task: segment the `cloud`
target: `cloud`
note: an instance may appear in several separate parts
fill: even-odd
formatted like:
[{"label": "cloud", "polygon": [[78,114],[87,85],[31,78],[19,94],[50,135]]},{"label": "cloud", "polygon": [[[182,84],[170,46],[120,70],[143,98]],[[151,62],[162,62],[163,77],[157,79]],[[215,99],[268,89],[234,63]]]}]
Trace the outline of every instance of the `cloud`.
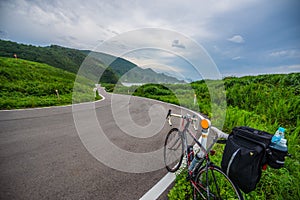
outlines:
[{"label": "cloud", "polygon": [[284,65],[276,66],[268,68],[267,67],[263,68],[268,72],[266,73],[289,73],[300,72],[300,64],[295,64],[293,65]]},{"label": "cloud", "polygon": [[269,56],[274,57],[292,57],[299,58],[300,56],[300,51],[298,50],[281,50],[279,51],[274,51],[270,53],[269,52]]},{"label": "cloud", "polygon": [[300,72],[300,64],[296,65],[291,65],[287,66],[287,68],[288,70],[292,70],[296,72]]},{"label": "cloud", "polygon": [[300,71],[300,64],[297,64],[293,65],[287,65],[269,66],[258,66],[260,67],[255,66],[241,67],[236,68],[232,68],[227,70],[222,73],[224,77],[231,76],[235,76],[242,77],[240,76],[254,75],[252,76],[263,74],[282,74],[295,73],[299,73]]},{"label": "cloud", "polygon": [[242,58],[239,56],[235,56],[237,57],[233,57],[232,60],[240,60]]},{"label": "cloud", "polygon": [[288,52],[286,51],[274,51],[276,52],[272,52],[268,55],[275,57],[282,56],[286,56]]},{"label": "cloud", "polygon": [[[36,43],[48,41],[48,43],[59,43],[63,42],[62,45],[78,48],[78,42],[82,41],[80,47],[85,46],[90,49],[92,44],[97,45],[95,41],[102,40],[106,40],[118,34],[135,29],[147,27],[160,27],[181,32],[189,36],[207,41],[220,37],[219,32],[215,32],[211,27],[214,22],[214,17],[226,13],[232,13],[249,5],[253,4],[250,0],[242,3],[238,1],[229,4],[227,0],[221,3],[213,3],[202,1],[192,1],[188,3],[184,3],[176,0],[168,1],[163,1],[155,0],[150,2],[146,1],[136,1],[132,0],[126,1],[107,1],[87,0],[84,4],[81,0],[66,1],[68,0],[38,1],[12,0],[10,1],[0,1],[1,11],[1,30],[7,31],[11,39],[15,40],[21,37],[27,41],[33,41]],[[76,43],[70,40],[64,41],[56,39],[71,36],[78,39]],[[173,47],[183,48],[182,44],[177,45]]]},{"label": "cloud", "polygon": [[[186,2],[179,0],[164,0],[142,1],[130,0],[126,1],[92,0],[80,1],[82,0],[47,0],[43,1],[33,0],[0,0],[0,38],[35,45],[45,45],[56,44],[72,48],[91,49],[117,35],[121,35],[129,31],[148,27],[161,28],[181,33],[201,44],[219,66],[235,66],[238,60],[240,64],[256,66],[273,66],[278,63],[278,59],[285,58],[279,62],[283,65],[297,65],[300,57],[299,42],[299,33],[298,10],[300,3],[280,1],[276,2],[253,0],[229,0],[215,1],[193,0]],[[174,51],[192,53],[191,44],[181,38],[168,36],[162,39],[158,34],[150,40],[142,38],[142,42],[152,44],[159,44]],[[127,49],[126,44],[120,44],[114,48]],[[168,64],[173,65],[162,56],[162,64]],[[247,45],[229,45],[231,44],[242,44],[247,41]],[[253,70],[244,68],[245,72]],[[247,12],[253,9],[257,12]],[[141,41],[138,37],[137,42]]]},{"label": "cloud", "polygon": [[234,36],[226,40],[233,42],[234,43],[244,43],[245,42],[244,38],[240,35],[234,35]]},{"label": "cloud", "polygon": [[185,46],[182,44],[180,44],[179,40],[174,40],[172,44],[172,47],[183,48],[184,50]]}]

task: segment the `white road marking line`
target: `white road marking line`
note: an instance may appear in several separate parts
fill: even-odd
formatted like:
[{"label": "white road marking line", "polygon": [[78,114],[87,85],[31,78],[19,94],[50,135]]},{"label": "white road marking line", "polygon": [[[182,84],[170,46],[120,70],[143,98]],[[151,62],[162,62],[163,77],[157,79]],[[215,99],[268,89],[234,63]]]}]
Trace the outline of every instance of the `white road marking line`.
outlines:
[{"label": "white road marking line", "polygon": [[168,187],[175,179],[176,177],[177,176],[173,173],[168,172],[156,185],[155,185],[146,193],[139,199],[142,200],[153,200],[158,198]]}]

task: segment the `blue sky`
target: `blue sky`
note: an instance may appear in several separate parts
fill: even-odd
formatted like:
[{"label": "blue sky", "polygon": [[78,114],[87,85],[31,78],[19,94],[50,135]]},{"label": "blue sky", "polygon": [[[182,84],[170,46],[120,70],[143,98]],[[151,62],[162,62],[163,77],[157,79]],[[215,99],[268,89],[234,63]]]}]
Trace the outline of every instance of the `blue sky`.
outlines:
[{"label": "blue sky", "polygon": [[[1,39],[42,46],[53,44],[74,48],[85,49],[94,49],[97,45],[130,31],[147,27],[160,28],[175,31],[188,37],[202,46],[215,62],[222,76],[234,75],[238,76],[271,73],[281,73],[300,72],[300,0],[278,0],[274,1],[268,0],[263,1],[259,0],[232,0],[214,1],[210,0],[200,1],[179,1],[175,0],[153,1],[121,1],[105,0],[99,1],[93,0],[81,1],[77,0],[45,1],[32,0],[28,1],[22,0],[1,0],[0,5],[0,35]],[[164,52],[148,52],[142,51],[141,55],[133,54],[124,57],[143,67],[149,67],[151,62],[153,69],[172,74],[181,73],[185,78],[198,79],[189,70],[186,62],[168,55]],[[174,48],[182,48],[188,45],[175,38],[169,38]],[[181,72],[185,69],[186,73]]]}]

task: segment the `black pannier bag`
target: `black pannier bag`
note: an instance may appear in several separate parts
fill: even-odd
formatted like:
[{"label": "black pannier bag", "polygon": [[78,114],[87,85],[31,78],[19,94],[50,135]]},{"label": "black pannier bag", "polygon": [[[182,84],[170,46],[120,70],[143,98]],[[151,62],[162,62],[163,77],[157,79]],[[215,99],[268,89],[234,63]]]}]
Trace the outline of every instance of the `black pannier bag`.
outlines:
[{"label": "black pannier bag", "polygon": [[256,186],[260,179],[262,171],[262,166],[267,163],[266,156],[266,151],[271,141],[272,135],[266,132],[247,127],[235,127],[232,131],[227,140],[222,159],[221,165],[222,169],[229,177],[243,192],[248,193],[254,190]]}]

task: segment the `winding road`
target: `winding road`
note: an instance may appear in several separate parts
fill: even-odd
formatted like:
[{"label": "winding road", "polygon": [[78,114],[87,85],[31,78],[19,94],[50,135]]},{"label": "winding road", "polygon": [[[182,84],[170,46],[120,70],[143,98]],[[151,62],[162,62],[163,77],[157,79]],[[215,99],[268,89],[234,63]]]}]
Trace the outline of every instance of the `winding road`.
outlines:
[{"label": "winding road", "polygon": [[[4,111],[0,111],[0,199],[89,199],[131,199],[139,199],[160,180],[168,172],[163,168],[137,173],[114,169],[98,160],[93,156],[83,143],[78,133],[78,123],[76,124],[74,118],[74,106],[67,106],[63,107],[57,107]],[[181,112],[177,107],[160,102],[137,97],[121,95],[111,95],[100,89],[105,99],[95,103],[78,105],[79,112],[85,112],[85,106],[93,106],[97,121],[108,139],[117,147],[127,152],[142,153],[155,151],[162,148],[166,134],[170,128],[163,120],[169,108]],[[131,119],[137,126],[145,127],[156,119],[160,121],[160,127],[155,135],[138,137],[137,135],[128,135],[131,126],[128,122],[128,117],[122,115],[129,111]],[[153,163],[125,161],[121,160],[125,166],[142,169]],[[161,165],[163,154],[152,159],[157,159],[157,163]],[[166,190],[158,199],[166,199]],[[115,156],[108,153],[110,149],[101,149],[110,156]],[[86,125],[92,120],[86,117]],[[94,130],[92,125],[85,130]]]}]

